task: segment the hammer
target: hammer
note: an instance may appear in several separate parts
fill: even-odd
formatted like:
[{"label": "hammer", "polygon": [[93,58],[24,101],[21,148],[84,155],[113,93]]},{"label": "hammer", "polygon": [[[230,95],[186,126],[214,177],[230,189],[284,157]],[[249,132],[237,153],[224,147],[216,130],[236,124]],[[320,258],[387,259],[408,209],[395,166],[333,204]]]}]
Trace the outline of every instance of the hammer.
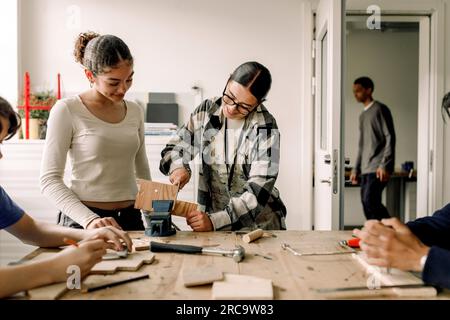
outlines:
[{"label": "hammer", "polygon": [[193,254],[199,253],[204,254],[215,254],[230,257],[232,257],[234,261],[238,263],[244,259],[245,255],[245,249],[241,246],[236,246],[236,248],[229,250],[208,248],[204,248],[199,246],[186,245],[178,244],[170,244],[151,241],[150,244],[150,251],[155,252],[173,252]]}]

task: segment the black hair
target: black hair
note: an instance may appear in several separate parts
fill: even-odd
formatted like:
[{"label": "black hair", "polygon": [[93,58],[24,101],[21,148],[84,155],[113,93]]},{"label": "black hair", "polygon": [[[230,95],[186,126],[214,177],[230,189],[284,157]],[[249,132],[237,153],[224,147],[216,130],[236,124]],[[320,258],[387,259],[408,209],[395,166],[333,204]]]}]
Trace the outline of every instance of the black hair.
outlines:
[{"label": "black hair", "polygon": [[358,84],[362,86],[363,88],[367,89],[371,88],[373,93],[374,89],[374,84],[372,80],[368,77],[364,76],[365,77],[360,77],[355,80],[354,83],[355,85]]},{"label": "black hair", "polygon": [[444,114],[444,112],[446,113],[449,118],[450,116],[450,92],[446,93],[448,94],[445,94],[442,100],[442,102],[441,111],[444,122],[446,122]]},{"label": "black hair", "polygon": [[124,60],[133,63],[133,58],[129,49],[123,40],[113,35],[102,35],[92,32],[88,32],[84,33],[81,33],[76,40],[74,52],[75,60],[81,64],[95,75],[101,74],[108,68],[112,68],[116,67],[118,63]]},{"label": "black hair", "polygon": [[[1,117],[9,121],[9,128],[5,140],[7,140],[14,136],[21,124],[20,118],[18,114],[14,111],[9,102],[1,97],[0,98],[0,117]],[[4,130],[0,121],[0,132]]]},{"label": "black hair", "polygon": [[257,62],[252,61],[241,64],[231,75],[229,79],[235,81],[244,86],[248,87],[253,96],[260,102],[264,101],[271,87],[272,79],[270,72],[266,67],[261,64]]}]

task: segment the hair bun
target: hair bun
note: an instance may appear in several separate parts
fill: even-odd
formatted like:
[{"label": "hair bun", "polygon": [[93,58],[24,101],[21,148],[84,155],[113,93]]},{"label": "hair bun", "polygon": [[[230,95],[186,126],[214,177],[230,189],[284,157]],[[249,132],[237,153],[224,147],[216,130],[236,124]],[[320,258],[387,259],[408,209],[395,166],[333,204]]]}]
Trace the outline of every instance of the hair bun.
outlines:
[{"label": "hair bun", "polygon": [[81,33],[76,40],[75,44],[74,53],[75,61],[81,64],[83,64],[83,60],[85,52],[85,50],[90,40],[100,36],[99,34],[94,32],[89,31],[87,32]]}]

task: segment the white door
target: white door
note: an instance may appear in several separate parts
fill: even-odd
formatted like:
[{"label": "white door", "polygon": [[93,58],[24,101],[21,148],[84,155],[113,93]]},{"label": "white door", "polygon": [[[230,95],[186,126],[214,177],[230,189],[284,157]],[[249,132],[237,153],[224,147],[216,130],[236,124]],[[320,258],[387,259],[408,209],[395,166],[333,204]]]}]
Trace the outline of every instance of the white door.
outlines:
[{"label": "white door", "polygon": [[315,30],[315,118],[314,165],[314,230],[338,230],[342,225],[341,220],[342,192],[344,184],[344,178],[341,136],[342,76],[343,39],[342,34],[343,26],[344,0],[320,0],[316,13]]}]

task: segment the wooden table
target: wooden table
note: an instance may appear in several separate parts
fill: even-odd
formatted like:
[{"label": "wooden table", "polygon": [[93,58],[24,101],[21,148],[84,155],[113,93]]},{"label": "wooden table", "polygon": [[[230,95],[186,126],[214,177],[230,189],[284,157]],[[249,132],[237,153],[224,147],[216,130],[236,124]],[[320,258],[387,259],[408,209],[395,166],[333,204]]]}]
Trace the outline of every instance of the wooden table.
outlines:
[{"label": "wooden table", "polygon": [[[181,275],[185,268],[205,267],[211,265],[224,272],[255,276],[272,280],[274,288],[274,299],[323,299],[314,289],[323,288],[365,286],[368,276],[362,266],[349,254],[343,254],[323,256],[295,256],[281,248],[281,242],[289,243],[293,248],[303,252],[328,251],[339,248],[337,244],[339,240],[347,239],[351,236],[351,232],[343,231],[279,231],[273,232],[277,237],[261,238],[249,244],[243,242],[240,235],[230,232],[218,232],[200,233],[184,231],[178,232],[175,236],[162,238],[154,238],[150,240],[173,243],[197,245],[201,246],[219,244],[221,248],[232,248],[236,245],[242,245],[246,251],[246,258],[240,263],[235,263],[231,258],[219,256],[170,253],[156,253],[156,260],[150,265],[145,265],[139,269],[139,273],[148,273],[150,278],[110,288],[89,293],[82,293],[78,290],[71,290],[63,295],[61,299],[157,299],[204,300],[211,299],[211,285],[188,288],[184,287]],[[130,276],[132,272],[119,272],[113,275],[108,275],[108,281],[120,280]],[[145,238],[142,232],[130,232],[132,238]],[[26,258],[35,256],[46,249],[38,249]],[[438,298],[450,298],[449,292],[438,295]],[[255,256],[255,252],[268,257]],[[104,277],[96,274],[88,277]],[[271,256],[272,260],[266,259]]]}]

